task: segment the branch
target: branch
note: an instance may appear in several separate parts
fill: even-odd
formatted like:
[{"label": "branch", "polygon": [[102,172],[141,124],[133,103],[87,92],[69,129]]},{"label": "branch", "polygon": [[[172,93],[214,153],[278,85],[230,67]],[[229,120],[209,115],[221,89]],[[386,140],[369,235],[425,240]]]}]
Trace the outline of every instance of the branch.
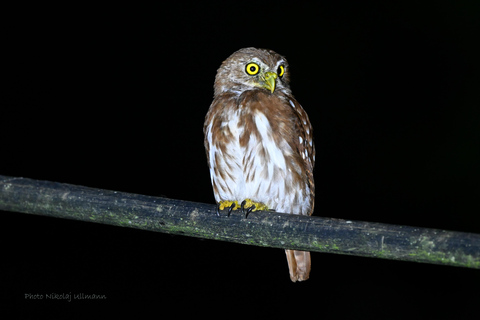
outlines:
[{"label": "branch", "polygon": [[385,224],[317,217],[302,216],[273,212],[254,212],[246,219],[235,210],[229,218],[225,215],[216,216],[216,205],[198,203],[98,189],[52,182],[0,176],[0,210],[18,212],[85,221],[166,233],[233,242],[251,245],[372,257],[465,267],[480,269],[480,235],[476,234]]}]

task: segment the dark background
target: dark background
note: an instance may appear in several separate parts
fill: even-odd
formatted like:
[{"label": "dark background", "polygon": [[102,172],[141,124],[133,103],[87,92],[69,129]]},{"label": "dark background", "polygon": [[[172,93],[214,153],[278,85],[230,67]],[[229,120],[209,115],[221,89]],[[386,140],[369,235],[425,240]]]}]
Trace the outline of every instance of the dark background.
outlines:
[{"label": "dark background", "polygon": [[[214,204],[203,144],[203,120],[213,96],[213,83],[217,67],[233,52],[247,45],[273,49],[289,59],[292,91],[308,113],[313,124],[317,151],[315,215],[480,233],[480,93],[479,3],[475,1],[398,2],[324,1],[315,3],[241,2],[220,4],[182,3],[154,6],[86,6],[18,7],[6,11],[2,65],[4,81],[0,113],[0,174],[47,180]],[[24,311],[46,311],[52,316],[72,317],[80,310],[90,312],[97,307],[106,307],[114,313],[145,302],[154,310],[153,316],[164,316],[173,309],[178,316],[254,317],[296,314],[315,318],[448,319],[478,315],[480,272],[476,270],[314,253],[311,279],[304,283],[290,283],[283,251],[14,213],[2,213],[4,219],[4,293]],[[105,301],[36,301],[23,299],[25,294],[71,293],[106,294]]]}]

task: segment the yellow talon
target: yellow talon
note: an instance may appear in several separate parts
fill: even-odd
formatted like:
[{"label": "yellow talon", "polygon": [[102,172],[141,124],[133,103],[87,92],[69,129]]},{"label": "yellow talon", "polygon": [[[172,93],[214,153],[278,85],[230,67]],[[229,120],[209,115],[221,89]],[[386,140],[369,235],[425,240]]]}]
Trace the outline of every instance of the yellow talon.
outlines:
[{"label": "yellow talon", "polygon": [[219,209],[221,210],[225,210],[223,209],[228,208],[229,208],[229,210],[234,203],[235,205],[232,209],[232,210],[236,210],[241,207],[240,206],[237,201],[224,200],[219,202]]},{"label": "yellow talon", "polygon": [[253,206],[254,206],[254,209],[250,211],[253,211],[251,212],[258,211],[265,211],[270,209],[264,204],[259,202],[256,202],[250,199],[245,199],[242,203],[242,208],[247,209]]}]

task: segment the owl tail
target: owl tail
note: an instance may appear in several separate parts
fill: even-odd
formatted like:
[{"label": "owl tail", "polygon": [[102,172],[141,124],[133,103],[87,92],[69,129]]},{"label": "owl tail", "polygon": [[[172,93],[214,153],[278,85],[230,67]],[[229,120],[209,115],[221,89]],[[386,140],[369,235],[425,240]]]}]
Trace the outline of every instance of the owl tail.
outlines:
[{"label": "owl tail", "polygon": [[286,255],[289,269],[290,277],[293,282],[300,281],[308,280],[311,267],[311,263],[310,252],[306,251],[285,250]]}]

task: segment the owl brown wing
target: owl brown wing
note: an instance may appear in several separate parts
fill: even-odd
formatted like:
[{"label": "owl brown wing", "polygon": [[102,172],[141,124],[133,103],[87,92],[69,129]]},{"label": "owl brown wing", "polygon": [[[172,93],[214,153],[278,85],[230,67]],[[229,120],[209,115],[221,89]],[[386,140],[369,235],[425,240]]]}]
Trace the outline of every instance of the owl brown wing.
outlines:
[{"label": "owl brown wing", "polygon": [[[308,182],[310,193],[310,208],[309,215],[313,214],[314,206],[315,187],[314,184],[313,171],[315,160],[315,147],[313,139],[313,130],[307,114],[298,102],[290,95],[286,95],[285,98],[291,106],[296,116],[296,133],[298,136],[298,141],[295,141],[298,152],[302,157],[305,167],[305,174]],[[308,280],[311,268],[311,259],[310,252],[293,250],[289,250],[285,250],[289,269],[290,277],[293,282]]]},{"label": "owl brown wing", "polygon": [[[215,98],[210,107],[205,119],[204,128],[204,142],[208,164],[210,170],[213,189],[215,197],[217,202],[221,200],[220,192],[225,192],[229,185],[235,183],[235,173],[228,174],[228,169],[236,169],[234,168],[226,168],[225,161],[231,156],[227,153],[230,151],[229,144],[234,143],[235,137],[232,136],[228,126],[225,126],[237,108],[235,97],[230,94],[224,94]],[[220,181],[225,183],[220,183]]]},{"label": "owl brown wing", "polygon": [[290,104],[294,110],[298,118],[297,122],[298,124],[297,128],[299,140],[297,145],[298,151],[302,156],[305,163],[306,170],[306,174],[309,184],[310,188],[311,204],[311,210],[309,215],[313,214],[314,206],[315,186],[314,181],[313,172],[315,161],[315,145],[313,139],[313,129],[307,114],[298,102],[291,96],[286,96]]}]

